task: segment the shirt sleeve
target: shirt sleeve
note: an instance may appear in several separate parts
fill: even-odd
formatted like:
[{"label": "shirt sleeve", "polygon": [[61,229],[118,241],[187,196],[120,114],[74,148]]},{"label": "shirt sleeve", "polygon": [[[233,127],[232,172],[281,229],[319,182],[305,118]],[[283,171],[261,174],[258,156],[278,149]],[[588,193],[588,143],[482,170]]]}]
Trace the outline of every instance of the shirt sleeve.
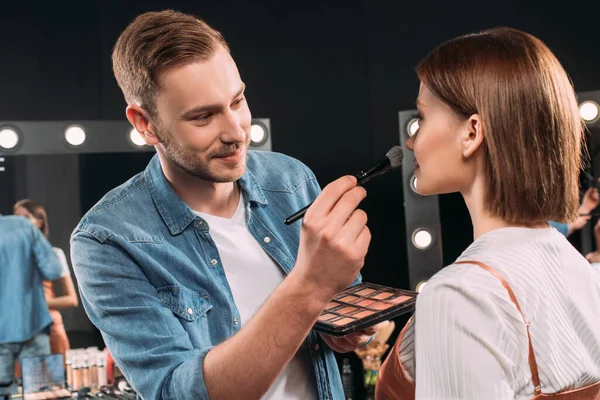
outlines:
[{"label": "shirt sleeve", "polygon": [[54,251],[58,258],[62,267],[61,278],[65,277],[69,277],[71,275],[65,253],[62,249],[55,247],[54,246]]},{"label": "shirt sleeve", "polygon": [[61,264],[52,247],[40,230],[32,224],[28,224],[29,233],[32,243],[33,256],[41,276],[45,280],[57,280],[61,275]]},{"label": "shirt sleeve", "polygon": [[498,399],[515,398],[512,387],[514,363],[506,353],[506,341],[507,335],[493,304],[476,290],[465,285],[442,283],[428,284],[418,296],[415,317],[415,347],[416,399],[459,399],[463,400]]},{"label": "shirt sleeve", "polygon": [[151,284],[140,266],[116,243],[108,239],[101,242],[86,232],[79,231],[72,236],[71,243],[72,260],[84,307],[92,323],[99,328],[110,351],[117,364],[136,392],[146,399],[208,399],[203,373],[203,360],[212,347],[198,349],[194,348],[187,333],[174,313],[162,304],[156,288]]},{"label": "shirt sleeve", "polygon": [[568,237],[569,229],[569,225],[565,223],[562,223],[554,221],[548,221],[548,224],[556,229],[562,234],[566,237],[567,235]]}]

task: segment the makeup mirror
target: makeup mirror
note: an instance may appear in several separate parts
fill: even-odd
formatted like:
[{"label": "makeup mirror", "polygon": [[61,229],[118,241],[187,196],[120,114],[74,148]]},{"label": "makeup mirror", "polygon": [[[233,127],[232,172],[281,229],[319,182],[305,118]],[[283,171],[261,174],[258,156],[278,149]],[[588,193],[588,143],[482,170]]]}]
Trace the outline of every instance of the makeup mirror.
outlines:
[{"label": "makeup mirror", "polygon": [[[137,138],[129,123],[125,121],[0,121],[0,214],[12,215],[14,203],[23,199],[32,199],[44,206],[48,215],[49,239],[52,245],[62,249],[67,257],[73,280],[77,286],[76,278],[72,270],[69,241],[72,231],[86,212],[109,191],[144,170],[155,153],[154,148],[136,143]],[[80,302],[78,307],[60,309],[72,348],[89,347],[102,342],[96,329],[89,320]],[[255,118],[253,122],[253,139],[250,150],[271,151],[272,141],[270,122],[269,118]]]}]

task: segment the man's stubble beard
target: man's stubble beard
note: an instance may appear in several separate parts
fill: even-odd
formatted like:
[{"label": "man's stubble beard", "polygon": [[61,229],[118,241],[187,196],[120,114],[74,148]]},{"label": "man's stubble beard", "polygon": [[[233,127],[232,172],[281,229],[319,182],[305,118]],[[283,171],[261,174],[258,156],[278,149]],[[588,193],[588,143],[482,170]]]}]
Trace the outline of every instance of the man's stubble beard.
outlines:
[{"label": "man's stubble beard", "polygon": [[[237,181],[240,177],[238,173],[231,175],[218,175],[211,171],[209,165],[193,152],[181,147],[177,142],[173,140],[169,133],[162,129],[162,127],[157,127],[155,134],[160,140],[164,155],[173,165],[183,172],[203,181],[218,183],[224,183]],[[247,156],[248,143],[239,143],[225,145],[216,151],[212,151],[204,156],[209,160],[213,157],[218,155],[230,153],[244,147],[244,157]]]}]

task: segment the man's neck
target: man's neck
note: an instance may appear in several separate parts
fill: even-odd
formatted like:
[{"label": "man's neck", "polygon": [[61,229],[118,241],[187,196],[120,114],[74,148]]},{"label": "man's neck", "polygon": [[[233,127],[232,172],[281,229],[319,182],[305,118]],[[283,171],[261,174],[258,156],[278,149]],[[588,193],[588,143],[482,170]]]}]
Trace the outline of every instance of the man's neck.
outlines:
[{"label": "man's neck", "polygon": [[232,182],[218,183],[202,180],[182,171],[161,157],[161,167],[166,178],[180,199],[195,211],[224,218],[231,218],[235,212],[240,199],[241,191],[237,182]]}]

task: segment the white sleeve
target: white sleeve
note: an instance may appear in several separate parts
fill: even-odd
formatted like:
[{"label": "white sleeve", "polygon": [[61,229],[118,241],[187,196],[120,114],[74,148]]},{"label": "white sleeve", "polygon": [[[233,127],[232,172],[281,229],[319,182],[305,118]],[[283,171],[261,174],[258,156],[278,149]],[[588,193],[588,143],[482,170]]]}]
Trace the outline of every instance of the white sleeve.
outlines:
[{"label": "white sleeve", "polygon": [[513,388],[515,365],[514,358],[516,347],[506,329],[503,316],[491,300],[492,294],[459,281],[455,282],[433,282],[426,286],[418,296],[415,315],[415,345],[416,399],[459,399],[463,400],[500,399],[514,398]]},{"label": "white sleeve", "polygon": [[59,248],[55,247],[53,248],[60,262],[62,267],[62,271],[60,277],[61,278],[71,276],[71,275],[66,257],[66,256],[63,250]]}]

